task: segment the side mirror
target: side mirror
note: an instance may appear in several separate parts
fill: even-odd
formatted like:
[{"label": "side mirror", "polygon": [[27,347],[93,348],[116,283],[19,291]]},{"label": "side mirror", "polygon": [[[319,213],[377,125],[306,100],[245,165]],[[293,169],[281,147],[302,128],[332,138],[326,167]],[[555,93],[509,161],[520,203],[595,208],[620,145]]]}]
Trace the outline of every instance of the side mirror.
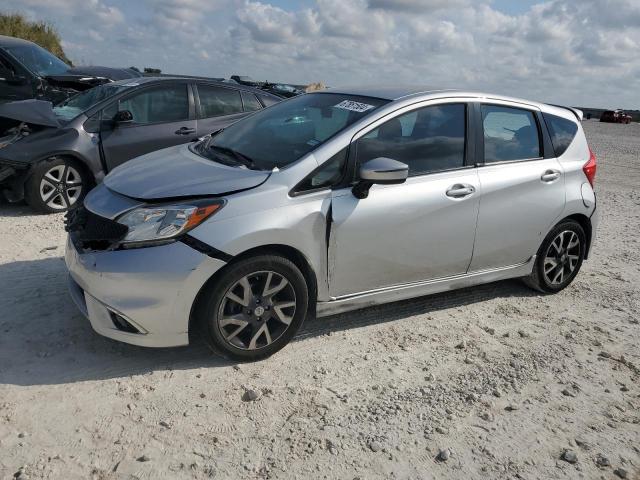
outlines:
[{"label": "side mirror", "polygon": [[353,187],[352,191],[356,198],[363,199],[367,197],[370,187],[374,184],[400,184],[405,182],[408,176],[409,166],[403,163],[389,158],[379,157],[368,161],[361,166],[359,170],[359,182]]},{"label": "side mirror", "polygon": [[114,124],[129,123],[133,121],[133,116],[131,112],[127,110],[123,110],[117,112],[113,119]]}]

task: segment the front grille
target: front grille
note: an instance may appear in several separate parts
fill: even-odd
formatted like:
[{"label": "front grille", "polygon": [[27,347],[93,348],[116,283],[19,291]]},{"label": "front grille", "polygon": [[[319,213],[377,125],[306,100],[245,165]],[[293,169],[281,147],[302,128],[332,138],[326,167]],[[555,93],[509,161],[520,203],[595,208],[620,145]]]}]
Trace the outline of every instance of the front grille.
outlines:
[{"label": "front grille", "polygon": [[76,246],[83,249],[100,250],[106,250],[114,247],[125,237],[128,231],[128,227],[112,220],[92,213],[83,206],[82,206],[68,212],[65,217],[65,230],[69,232]]}]

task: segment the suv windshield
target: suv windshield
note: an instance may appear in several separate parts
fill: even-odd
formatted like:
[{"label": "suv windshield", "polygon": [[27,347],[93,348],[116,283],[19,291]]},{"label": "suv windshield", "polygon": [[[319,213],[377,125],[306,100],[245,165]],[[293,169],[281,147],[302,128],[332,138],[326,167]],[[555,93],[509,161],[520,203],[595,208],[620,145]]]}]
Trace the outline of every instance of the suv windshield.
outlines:
[{"label": "suv windshield", "polygon": [[67,73],[70,68],[70,66],[48,51],[37,45],[17,45],[13,46],[5,47],[5,50],[14,57],[30,71],[42,77],[53,75],[62,75]]},{"label": "suv windshield", "polygon": [[132,85],[126,85],[104,84],[90,89],[76,95],[62,102],[52,109],[54,114],[62,120],[71,120],[88,109],[100,102],[112,96],[129,88]]},{"label": "suv windshield", "polygon": [[298,96],[260,111],[228,127],[216,135],[196,146],[195,151],[201,155],[222,163],[245,166],[253,169],[270,170],[275,167],[282,168],[301,158],[339,132],[388,102],[381,99],[340,94],[316,93]]}]

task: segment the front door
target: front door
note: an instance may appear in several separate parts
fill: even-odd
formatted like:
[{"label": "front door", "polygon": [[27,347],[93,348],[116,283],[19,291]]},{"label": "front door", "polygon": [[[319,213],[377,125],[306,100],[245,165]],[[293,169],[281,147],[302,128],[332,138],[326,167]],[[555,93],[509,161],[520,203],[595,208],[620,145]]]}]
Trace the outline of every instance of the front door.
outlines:
[{"label": "front door", "polygon": [[363,136],[352,145],[356,156],[356,166],[377,157],[387,157],[409,164],[409,179],[402,185],[373,185],[366,199],[357,199],[348,188],[334,191],[332,202],[332,223],[329,246],[329,283],[331,296],[338,297],[385,287],[458,275],[466,273],[472,256],[479,203],[479,182],[471,151],[466,142],[467,106],[464,102],[426,106],[398,115]]},{"label": "front door", "polygon": [[482,191],[473,260],[469,271],[478,271],[521,264],[529,260],[536,252],[550,228],[556,223],[565,206],[565,192],[564,173],[561,165],[554,154],[545,158],[536,111],[504,105],[481,105],[484,146],[484,165],[477,169]]},{"label": "front door", "polygon": [[187,83],[148,88],[132,94],[105,108],[102,119],[112,118],[118,111],[129,110],[133,116],[134,121],[113,126],[105,122],[106,127],[101,130],[101,139],[104,158],[109,171],[128,160],[141,155],[168,147],[189,142],[197,137],[195,116],[190,105]]}]

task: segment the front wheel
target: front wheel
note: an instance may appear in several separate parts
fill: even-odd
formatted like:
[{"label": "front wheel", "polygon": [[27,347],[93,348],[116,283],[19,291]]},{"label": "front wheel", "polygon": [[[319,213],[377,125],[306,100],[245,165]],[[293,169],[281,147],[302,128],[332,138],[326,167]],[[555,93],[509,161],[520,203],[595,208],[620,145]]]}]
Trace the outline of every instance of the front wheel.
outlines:
[{"label": "front wheel", "polygon": [[229,359],[244,361],[252,361],[268,357],[282,348],[291,340],[304,321],[308,307],[308,290],[304,277],[295,264],[283,257],[272,255],[263,255],[242,260],[228,266],[222,275],[203,292],[201,308],[197,309],[197,323],[208,345],[217,353]]},{"label": "front wheel", "polygon": [[581,267],[586,251],[586,236],[581,225],[573,220],[566,220],[555,226],[544,240],[538,252],[532,274],[524,279],[528,286],[544,293],[556,293],[567,287],[574,279]]},{"label": "front wheel", "polygon": [[66,211],[80,205],[82,200],[88,191],[91,182],[83,167],[72,159],[61,157],[57,157],[40,162],[34,166],[25,184],[25,200],[35,210],[45,213],[57,213]]}]

